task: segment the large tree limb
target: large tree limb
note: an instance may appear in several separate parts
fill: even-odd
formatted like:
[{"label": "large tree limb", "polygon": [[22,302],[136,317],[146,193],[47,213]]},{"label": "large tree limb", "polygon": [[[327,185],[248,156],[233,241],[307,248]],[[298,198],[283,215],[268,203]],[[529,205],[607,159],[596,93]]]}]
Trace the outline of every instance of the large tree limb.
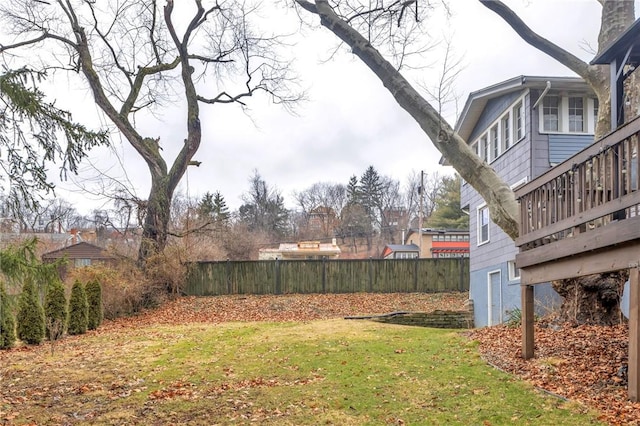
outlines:
[{"label": "large tree limb", "polygon": [[168,175],[168,188],[172,194],[186,170],[190,161],[197,151],[200,145],[202,136],[201,125],[199,118],[199,111],[198,96],[192,76],[193,72],[193,68],[189,62],[188,46],[191,35],[201,25],[208,14],[202,6],[201,1],[195,1],[198,7],[196,12],[183,36],[181,42],[175,30],[172,19],[173,5],[173,0],[169,0],[164,9],[164,14],[165,22],[177,49],[179,53],[179,58],[181,69],[181,75],[184,86],[185,97],[187,104],[187,136],[181,149],[174,161]]},{"label": "large tree limb", "polygon": [[433,142],[436,147],[468,183],[472,185],[485,199],[491,211],[492,220],[512,238],[516,238],[518,234],[519,210],[513,191],[496,173],[488,164],[480,159],[437,111],[411,85],[362,35],[336,14],[326,0],[318,0],[313,4],[305,0],[295,0],[302,8],[319,16],[321,24],[332,32],[352,49],[353,53],[361,59],[374,73],[393,96],[398,104],[411,115]]}]

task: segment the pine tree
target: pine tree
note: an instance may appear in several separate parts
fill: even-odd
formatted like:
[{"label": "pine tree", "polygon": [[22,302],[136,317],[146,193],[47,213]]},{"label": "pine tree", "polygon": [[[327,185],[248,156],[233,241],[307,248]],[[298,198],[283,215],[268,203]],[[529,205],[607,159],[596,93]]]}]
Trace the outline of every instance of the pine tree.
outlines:
[{"label": "pine tree", "polygon": [[462,209],[460,205],[460,186],[461,184],[459,174],[452,177],[443,177],[441,183],[435,202],[435,210],[425,224],[429,227],[443,229],[469,229],[469,216]]},{"label": "pine tree", "polygon": [[347,200],[348,204],[355,204],[360,202],[360,189],[357,176],[353,175],[350,178],[346,188],[347,196]]},{"label": "pine tree", "polygon": [[44,311],[41,305],[34,285],[32,279],[27,279],[24,284],[22,292],[19,301],[19,308],[17,318],[17,337],[21,340],[28,344],[40,344],[44,338],[45,334],[45,320]]},{"label": "pine tree", "polygon": [[67,303],[65,295],[65,290],[62,282],[56,279],[51,282],[45,297],[45,304],[44,308],[45,312],[46,328],[46,335],[48,339],[54,341],[60,339],[64,333],[67,321]]},{"label": "pine tree", "polygon": [[88,305],[88,321],[87,326],[89,330],[94,330],[98,328],[102,322],[103,317],[102,296],[101,285],[96,279],[87,283],[86,288],[86,294]]},{"label": "pine tree", "polygon": [[360,179],[360,184],[359,188],[360,190],[361,202],[372,222],[375,222],[381,209],[381,202],[383,187],[380,175],[373,166],[369,166]]},{"label": "pine tree", "polygon": [[212,205],[212,213],[216,222],[219,224],[224,225],[228,224],[230,217],[230,213],[223,196],[219,191],[216,191],[213,196]]},{"label": "pine tree", "polygon": [[68,325],[68,333],[71,335],[85,334],[88,326],[88,304],[85,289],[83,284],[76,280],[73,285],[69,302]]},{"label": "pine tree", "polygon": [[4,287],[4,283],[0,282],[0,349],[6,349],[11,348],[14,344],[16,339],[15,330],[15,320],[11,311],[8,296]]}]

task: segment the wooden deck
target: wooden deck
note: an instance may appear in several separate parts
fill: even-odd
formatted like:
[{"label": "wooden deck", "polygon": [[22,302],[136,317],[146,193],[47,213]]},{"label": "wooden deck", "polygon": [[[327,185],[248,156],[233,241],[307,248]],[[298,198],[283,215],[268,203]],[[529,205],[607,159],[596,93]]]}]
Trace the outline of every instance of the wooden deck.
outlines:
[{"label": "wooden deck", "polygon": [[520,232],[515,244],[520,248],[515,263],[521,270],[523,330],[523,358],[533,358],[534,339],[533,332],[533,285],[550,281],[624,269],[630,269],[631,285],[630,313],[629,396],[635,402],[640,395],[640,369],[638,354],[640,342],[639,311],[640,298],[638,289],[640,254],[640,160],[639,152],[640,117],[623,126],[515,191],[520,204]]}]

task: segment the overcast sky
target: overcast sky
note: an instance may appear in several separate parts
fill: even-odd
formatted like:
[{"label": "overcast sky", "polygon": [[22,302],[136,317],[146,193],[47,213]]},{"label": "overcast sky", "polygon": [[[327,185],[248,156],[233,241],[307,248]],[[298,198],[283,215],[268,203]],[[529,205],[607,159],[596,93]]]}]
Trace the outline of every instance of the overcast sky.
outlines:
[{"label": "overcast sky", "polygon": [[[380,172],[404,182],[412,171],[432,172],[438,169],[439,154],[415,122],[400,108],[382,85],[358,59],[344,50],[329,62],[322,62],[337,44],[335,37],[324,28],[318,28],[297,40],[294,47],[296,56],[294,65],[303,85],[308,91],[309,101],[297,106],[297,115],[292,115],[276,105],[271,105],[262,98],[250,99],[251,119],[235,106],[203,108],[201,118],[204,134],[202,146],[194,158],[203,163],[200,168],[191,167],[180,188],[181,192],[197,197],[208,191],[220,191],[231,209],[239,208],[242,193],[247,191],[249,178],[256,168],[269,185],[277,187],[285,198],[288,207],[295,207],[293,192],[303,190],[317,182],[347,183],[350,175],[360,176],[370,164]],[[464,65],[454,88],[460,97],[460,109],[470,92],[519,75],[569,76],[573,73],[520,40],[506,23],[475,0],[450,1],[453,17],[450,23],[440,21],[432,26],[440,33],[452,37],[454,50]],[[507,4],[517,11],[532,29],[587,61],[594,56],[585,50],[586,45],[596,46],[600,7],[596,0],[507,0]],[[124,141],[114,139],[115,149],[121,153],[128,176],[140,198],[146,199],[150,180],[144,164]],[[161,116],[161,122],[141,122],[148,136],[160,136],[162,141],[184,139],[181,111],[174,111]],[[441,53],[435,52],[424,59],[437,65],[418,74],[412,74],[412,83],[433,85],[439,73],[436,69]],[[94,163],[117,177],[120,173],[107,153],[92,156]],[[76,200],[79,209],[97,205],[90,197],[59,191],[61,196]],[[86,113],[96,109],[87,92],[72,102],[74,107],[82,106]],[[296,19],[293,14],[277,13],[278,24],[291,25]],[[454,125],[456,108],[447,113],[447,119]],[[76,117],[84,117],[81,111],[71,108]],[[73,189],[73,185],[67,181],[60,188]],[[163,146],[165,154],[172,155],[171,147]],[[87,170],[80,178],[88,176]]]}]

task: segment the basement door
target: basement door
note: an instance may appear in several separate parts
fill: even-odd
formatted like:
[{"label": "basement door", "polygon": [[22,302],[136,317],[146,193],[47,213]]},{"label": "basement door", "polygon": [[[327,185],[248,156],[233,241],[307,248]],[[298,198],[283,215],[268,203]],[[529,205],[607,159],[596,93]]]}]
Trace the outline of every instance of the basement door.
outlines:
[{"label": "basement door", "polygon": [[487,293],[488,297],[488,325],[490,326],[502,323],[502,304],[501,281],[501,270],[488,272],[488,289]]}]

